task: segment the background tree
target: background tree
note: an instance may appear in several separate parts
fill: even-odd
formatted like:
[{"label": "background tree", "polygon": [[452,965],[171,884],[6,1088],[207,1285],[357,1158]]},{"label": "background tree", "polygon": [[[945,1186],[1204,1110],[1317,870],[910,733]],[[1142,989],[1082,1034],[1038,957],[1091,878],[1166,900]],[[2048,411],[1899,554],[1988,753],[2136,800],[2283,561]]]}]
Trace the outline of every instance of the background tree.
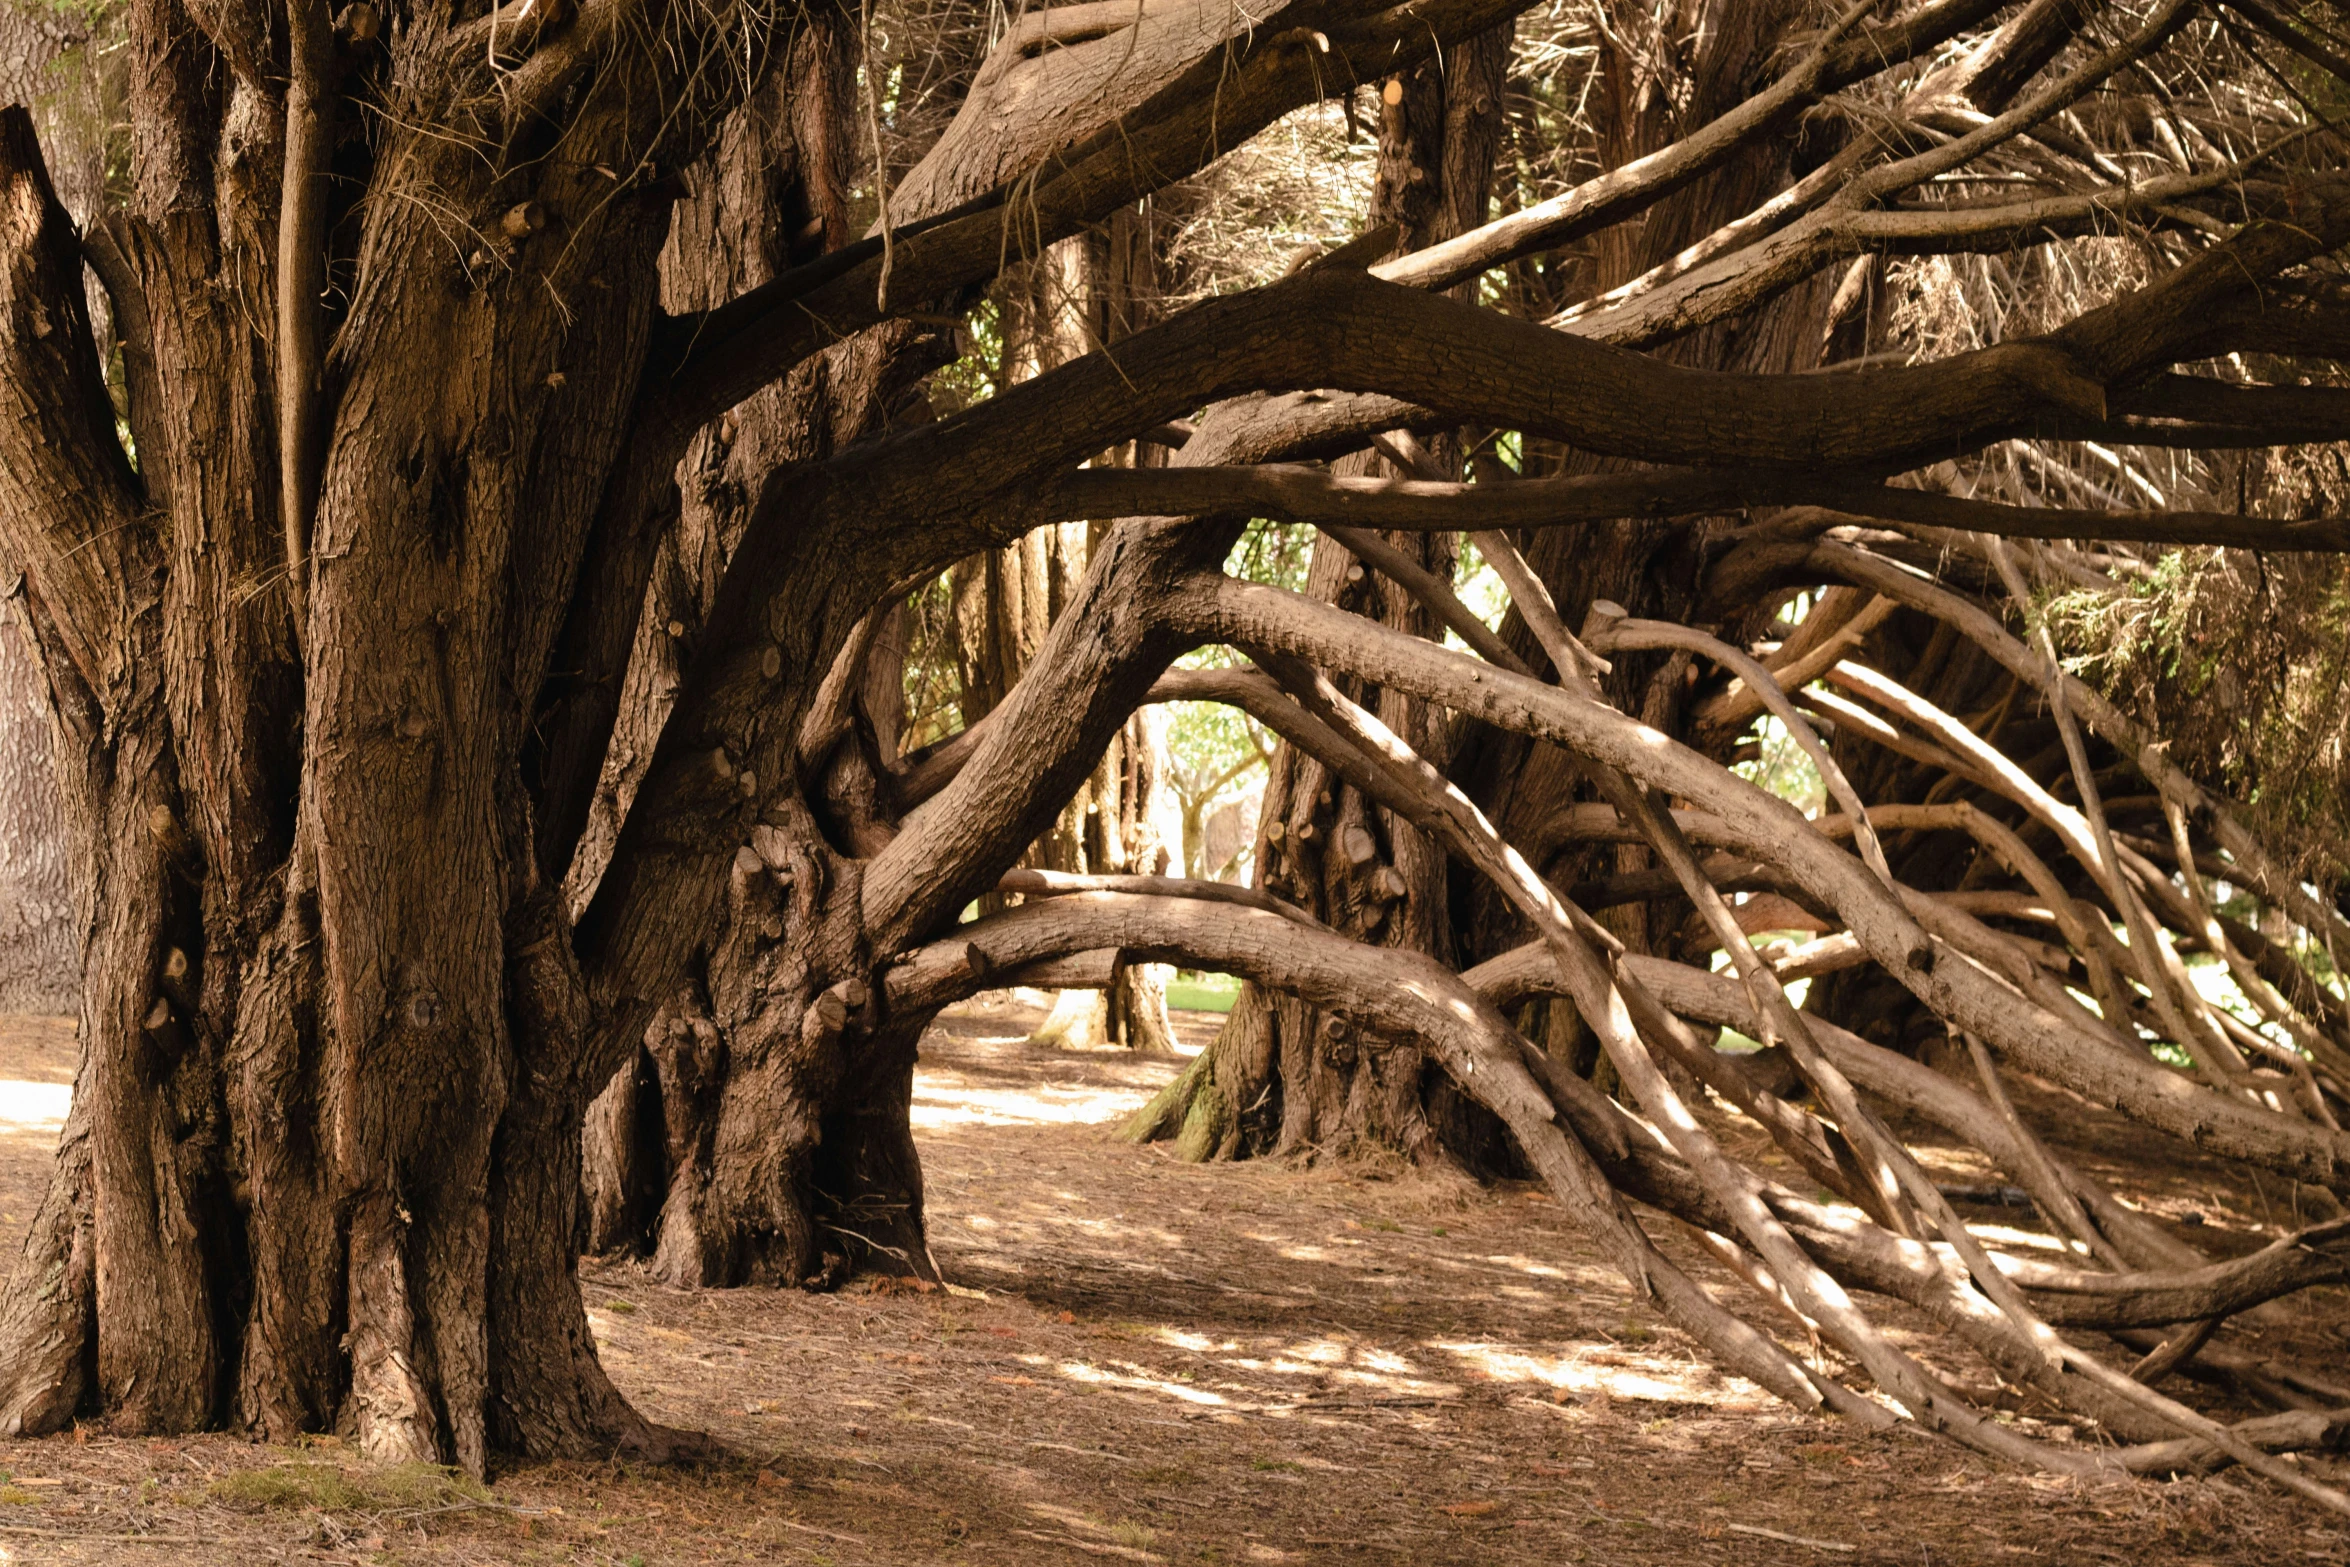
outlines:
[{"label": "background tree", "polygon": [[[86,1404],[130,1430],[238,1422],[277,1436],[349,1416],[368,1454],[482,1465],[487,1452],[674,1451],[603,1379],[572,1273],[591,1220],[688,1279],[835,1280],[853,1261],[928,1270],[906,1090],[922,1026],[971,991],[1168,961],[1240,975],[1279,1001],[1284,1121],[1408,1135],[1439,1071],[1471,1135],[1515,1150],[1651,1299],[1724,1364],[1803,1407],[1924,1425],[2017,1460],[2078,1472],[2233,1459],[2332,1507],[2350,1503],[2271,1452],[2323,1439],[2323,1419],[2219,1427],[2152,1385],[2190,1364],[2278,1398],[2350,1399],[2318,1371],[2250,1367],[2221,1324],[2345,1268],[2344,1006],[2297,958],[2343,932],[2336,863],[2266,847],[2280,826],[2156,744],[2165,692],[2126,707],[2062,664],[2107,616],[2208,614],[2232,592],[2195,551],[2339,552],[2325,457],[2287,449],[2350,435],[2333,370],[2350,193],[2302,79],[2343,69],[2320,24],[2264,10],[1933,1],[1620,33],[1585,178],[1497,218],[1424,216],[1499,61],[1504,0],[1239,17],[1217,3],[1030,11],[1005,22],[939,137],[843,228],[835,147],[888,145],[862,19],[590,1],[578,10],[189,12],[135,0],[127,196],[76,236],[21,111],[0,116],[0,518],[64,737],[66,818],[92,889],[83,1068],[54,1183],[0,1314],[0,1423],[50,1430]],[[1296,108],[1361,88],[1406,111],[1444,59],[1443,145],[1390,115],[1371,233],[929,420],[902,396],[990,281],[1191,176]],[[1020,868],[1148,703],[1237,705],[1294,747],[1280,820],[1316,828],[1251,890],[1129,870]],[[2018,1068],[2288,1180],[2318,1224],[2253,1258],[2215,1262],[2133,1212],[2043,1144],[2001,1086]],[[942,744],[904,749],[894,624],[957,562],[1085,522],[1086,568],[991,709]],[[1966,1138],[2083,1248],[2064,1265],[1987,1253],[1888,1122],[1894,1110]],[[1881,1333],[1855,1291],[1900,1298],[2119,1447],[2047,1446],[1993,1420]],[[1868,970],[1966,1055],[1971,1088],[1794,1002],[1796,980]],[[1922,269],[1877,289],[1877,260],[2082,254],[1963,342]],[[1655,1250],[1631,1201],[1673,1216],[1835,1352],[1804,1361]],[[1341,538],[1295,593],[1224,571],[1252,518]],[[1805,753],[1830,804],[1808,815],[1733,770],[1756,710]],[[1731,1154],[1697,1085],[1742,1111],[1834,1206]],[[126,446],[82,298],[87,257],[122,323]],[[1453,587],[1456,534],[1495,572],[1519,627],[1499,636]],[[1346,876],[1382,864],[1403,881],[1409,939],[1381,939]],[[1775,1078],[1712,1046],[1728,1027],[1780,1051]],[[2220,749],[2239,783],[2276,765],[2259,743]],[[2235,1000],[2204,998],[2185,963],[2224,964]],[[1865,745],[1932,773],[1857,778]],[[2267,714],[2328,712],[2285,676]],[[1800,914],[1817,941],[1757,950]],[[1165,465],[1102,460],[1149,437]]]},{"label": "background tree", "polygon": [[[0,1011],[72,1012],[79,984],[78,948],[65,845],[60,829],[43,682],[14,625],[0,619]],[[48,142],[60,199],[79,221],[88,217],[101,195],[108,147],[108,84],[101,52],[89,48],[94,29],[103,38],[104,16],[73,7],[13,3],[0,6],[0,101],[31,106]],[[100,340],[105,341],[104,295],[91,296]]]},{"label": "background tree", "polygon": [[0,624],[0,1011],[71,1012],[79,980],[64,847],[58,828],[56,787],[50,763],[48,724],[37,667],[24,652],[15,627]]}]

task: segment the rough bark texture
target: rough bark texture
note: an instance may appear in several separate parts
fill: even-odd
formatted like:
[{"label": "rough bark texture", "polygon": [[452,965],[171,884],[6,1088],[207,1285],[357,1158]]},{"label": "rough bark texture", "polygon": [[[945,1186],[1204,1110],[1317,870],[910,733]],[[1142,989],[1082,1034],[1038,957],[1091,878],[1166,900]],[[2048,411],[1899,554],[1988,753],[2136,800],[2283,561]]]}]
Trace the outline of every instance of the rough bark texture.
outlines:
[{"label": "rough bark texture", "polygon": [[[661,1442],[603,1381],[572,1279],[585,1013],[527,853],[529,804],[512,785],[522,729],[507,690],[542,664],[643,345],[661,214],[593,191],[594,169],[541,171],[529,188],[418,130],[343,125],[338,156],[417,198],[329,219],[318,237],[348,284],[333,299],[336,357],[308,368],[339,411],[312,439],[325,457],[299,583],[285,565],[270,357],[283,121],[264,91],[268,38],[234,12],[193,19],[170,0],[142,0],[129,13],[134,193],[98,242],[121,323],[138,472],[125,463],[81,298],[81,256],[24,117],[6,118],[9,422],[51,456],[29,466],[13,451],[3,514],[72,768],[60,779],[85,921],[82,1080],[57,1184],[27,1244],[0,1354],[0,1407],[11,1430],[51,1429],[87,1400],[123,1430],[179,1430],[232,1420],[277,1438],[347,1420],[370,1455],[482,1467],[489,1445],[577,1453]],[[693,111],[662,123],[649,78],[635,107],[579,126],[582,156],[627,165],[667,133],[694,137]],[[450,254],[436,207],[484,213],[496,247]],[[451,81],[422,69],[392,91],[426,120]],[[339,68],[364,76],[379,58],[354,39]],[[537,235],[547,205],[569,220],[560,242]]]},{"label": "rough bark texture", "polygon": [[[53,767],[46,687],[30,642],[31,627],[19,614],[0,614],[0,1011],[74,1012],[79,1002],[80,950],[68,879],[69,854]],[[0,6],[0,103],[30,106],[38,135],[50,150],[51,177],[60,202],[76,222],[86,221],[99,194],[104,169],[101,64],[92,51],[87,19],[74,12],[9,2]],[[103,293],[92,290],[93,323],[102,344],[107,337]]]},{"label": "rough bark texture", "polygon": [[[1407,1040],[1364,1041],[1350,1021],[1253,985],[1245,987],[1216,1043],[1128,1126],[1129,1137],[1173,1137],[1186,1158],[1244,1157],[1262,1154],[1396,1152],[1421,1163],[1449,1158],[1480,1174],[1515,1169],[1515,1157],[1493,1116],[1461,1095],[1425,1051]],[[1255,850],[1256,882],[1357,939],[1451,960],[1455,941],[1446,857],[1419,829],[1367,797],[1314,759],[1284,744],[1271,761]],[[1368,222],[1395,226],[1397,250],[1408,253],[1482,223],[1489,199],[1512,30],[1506,27],[1470,39],[1444,59],[1401,74],[1382,89],[1378,163]],[[1370,572],[1337,542],[1324,537],[1314,549],[1306,592],[1416,635],[1442,635],[1433,613],[1402,585]],[[1440,766],[1448,765],[1456,738],[1439,713],[1422,702],[1353,687],[1348,694],[1374,704],[1382,720]],[[1454,542],[1443,535],[1416,533],[1385,536],[1411,562],[1449,583],[1457,566]],[[1387,460],[1368,453],[1337,465],[1343,474],[1393,474]],[[1438,459],[1458,463],[1458,442],[1441,440]]]},{"label": "rough bark texture", "polygon": [[67,878],[68,854],[50,751],[50,723],[40,670],[25,646],[26,631],[12,619],[0,619],[0,1011],[68,1013],[78,1009],[79,955]]},{"label": "rough bark texture", "polygon": [[[586,1248],[648,1255],[658,1275],[681,1285],[791,1284],[829,1288],[859,1264],[934,1274],[923,1240],[919,1169],[904,1124],[916,1030],[873,1033],[816,1023],[817,976],[860,968],[855,857],[875,848],[890,803],[871,787],[894,755],[899,695],[868,633],[835,650],[848,691],[830,730],[803,747],[789,816],[763,828],[732,871],[721,921],[588,1116]],[[883,429],[937,359],[936,335],[892,325],[845,342],[735,409],[695,439],[679,472],[679,512],[662,541],[629,668],[620,726],[590,827],[590,853],[572,866],[573,897],[583,905],[644,775],[762,484]],[[788,62],[758,97],[731,116],[678,209],[663,261],[663,306],[675,314],[706,309],[849,241],[857,35],[849,15],[830,11],[795,39]]]}]

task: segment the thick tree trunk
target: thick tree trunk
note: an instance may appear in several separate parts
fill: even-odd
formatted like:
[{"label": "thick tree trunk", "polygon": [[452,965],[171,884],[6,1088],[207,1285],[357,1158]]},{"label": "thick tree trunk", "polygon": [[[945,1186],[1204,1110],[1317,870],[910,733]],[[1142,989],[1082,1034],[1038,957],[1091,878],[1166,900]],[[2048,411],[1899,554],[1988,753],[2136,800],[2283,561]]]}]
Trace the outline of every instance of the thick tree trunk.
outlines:
[{"label": "thick tree trunk", "polygon": [[[915,1027],[877,1029],[857,990],[827,991],[825,976],[864,969],[856,862],[885,839],[891,803],[873,790],[896,751],[899,689],[880,619],[835,654],[841,698],[802,748],[800,794],[740,855],[719,927],[588,1114],[586,1249],[648,1256],[657,1275],[683,1285],[834,1285],[860,1263],[929,1275],[918,1165],[907,1128]],[[680,513],[664,539],[630,667],[621,720],[570,895],[584,905],[653,753],[762,484],[776,471],[815,463],[886,425],[917,380],[938,362],[936,336],[901,323],[849,340],[739,407],[696,439],[680,472]],[[796,36],[789,61],[762,93],[731,117],[680,209],[663,260],[664,304],[674,312],[710,308],[852,238],[848,197],[855,146],[856,27],[847,12],[828,12]],[[791,239],[791,255],[772,251],[775,235]]]},{"label": "thick tree trunk", "polygon": [[[0,508],[60,730],[61,788],[83,930],[85,1058],[57,1174],[0,1311],[0,1428],[31,1434],[93,1407],[126,1432],[237,1424],[279,1439],[346,1421],[369,1455],[481,1467],[492,1442],[543,1454],[666,1446],[602,1378],[574,1281],[578,1118],[600,1078],[560,912],[532,875],[528,804],[512,787],[523,733],[510,678],[542,667],[638,366],[662,212],[570,181],[658,145],[659,94],[578,134],[579,173],[520,190],[428,134],[365,146],[496,228],[528,196],[571,219],[563,244],[533,246],[537,216],[505,221],[498,250],[457,256],[424,205],[324,217],[349,265],[334,366],[274,366],[299,340],[270,332],[284,127],[232,17],[209,35],[171,0],[139,0],[130,13],[135,198],[91,240],[121,321],[138,471],[125,461],[82,299],[82,254],[21,113],[0,114],[0,376],[9,449]],[[316,490],[281,497],[274,395],[283,368],[295,384],[332,375],[346,400],[332,429],[298,434],[325,454]]]}]

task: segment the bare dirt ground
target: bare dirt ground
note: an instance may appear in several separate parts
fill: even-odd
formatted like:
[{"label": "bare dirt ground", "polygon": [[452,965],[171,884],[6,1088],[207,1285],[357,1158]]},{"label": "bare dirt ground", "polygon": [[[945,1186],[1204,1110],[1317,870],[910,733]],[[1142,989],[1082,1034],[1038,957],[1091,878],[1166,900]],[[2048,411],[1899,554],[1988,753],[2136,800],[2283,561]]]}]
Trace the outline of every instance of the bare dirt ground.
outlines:
[{"label": "bare dirt ground", "polygon": [[[936,1254],[952,1290],[852,1287],[840,1294],[670,1291],[626,1263],[587,1269],[591,1316],[616,1383],[655,1419],[714,1433],[738,1458],[668,1471],[615,1462],[522,1466],[478,1488],[435,1472],[370,1470],[332,1438],[290,1452],[222,1436],[146,1441],[91,1428],[43,1441],[0,1442],[0,1562],[580,1563],[646,1567],[675,1563],[1656,1563],[2297,1562],[2350,1560],[2339,1522],[2239,1477],[2091,1485],[2002,1469],[1928,1437],[1872,1437],[1793,1413],[1709,1368],[1646,1310],[1536,1190],[1413,1172],[1263,1163],[1197,1168],[1110,1134],[1181,1062],[1026,1046],[1038,1009],[998,996],[948,1017],[926,1041],[916,1100]],[[2140,1203],[2233,1253],[2291,1223],[2288,1200],[2185,1158],[2138,1169],[2128,1128],[2075,1105],[2073,1149]],[[64,1024],[0,1019],[0,1235],[13,1245],[36,1202],[73,1055]],[[2288,1320],[2230,1341],[2320,1365],[2350,1366],[2350,1291],[2305,1296]],[[1983,1379],[1912,1322],[1907,1342],[1973,1383]],[[1685,1236],[1659,1237],[1704,1278]],[[1183,1016],[1193,1046],[1219,1020]]]}]

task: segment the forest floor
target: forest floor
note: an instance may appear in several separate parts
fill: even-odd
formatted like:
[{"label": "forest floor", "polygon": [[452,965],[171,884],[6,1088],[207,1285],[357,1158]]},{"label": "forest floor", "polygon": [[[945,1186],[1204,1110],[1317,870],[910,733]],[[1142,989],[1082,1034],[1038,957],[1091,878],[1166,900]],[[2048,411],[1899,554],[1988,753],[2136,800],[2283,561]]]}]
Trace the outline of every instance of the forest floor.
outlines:
[{"label": "forest floor", "polygon": [[[1350,1164],[1194,1166],[1115,1140],[1114,1128],[1182,1063],[1027,1045],[1039,1009],[998,995],[951,1014],[925,1040],[915,1102],[936,1255],[953,1287],[929,1292],[856,1283],[840,1293],[672,1291],[625,1262],[586,1269],[590,1315],[616,1383],[656,1420],[713,1433],[738,1457],[709,1467],[656,1469],[621,1462],[525,1465],[479,1488],[433,1471],[372,1470],[331,1437],[288,1451],[223,1436],[134,1440],[89,1427],[64,1437],[0,1443],[0,1562],[584,1564],[626,1567],[697,1563],[1887,1563],[2289,1563],[2350,1560],[2350,1531],[2248,1478],[2086,1483],[2009,1470],[1923,1436],[1873,1436],[1796,1414],[1702,1364],[1533,1187]],[[2276,1198],[2168,1146],[2160,1168],[2132,1162],[2144,1145],[2122,1124],[2075,1104],[2068,1146],[2133,1201],[2232,1254],[2276,1234]],[[69,1024],[0,1018],[0,1238],[11,1252],[37,1201],[74,1061]],[[2321,1365],[2350,1364],[2350,1290],[2313,1291],[2275,1327],[2229,1329],[2233,1341]],[[1928,1330],[1889,1311],[1896,1336],[1971,1382],[1982,1380]],[[1691,1243],[1659,1222],[1659,1240],[1704,1278]],[[1194,1049],[1221,1019],[1178,1014]]]}]

